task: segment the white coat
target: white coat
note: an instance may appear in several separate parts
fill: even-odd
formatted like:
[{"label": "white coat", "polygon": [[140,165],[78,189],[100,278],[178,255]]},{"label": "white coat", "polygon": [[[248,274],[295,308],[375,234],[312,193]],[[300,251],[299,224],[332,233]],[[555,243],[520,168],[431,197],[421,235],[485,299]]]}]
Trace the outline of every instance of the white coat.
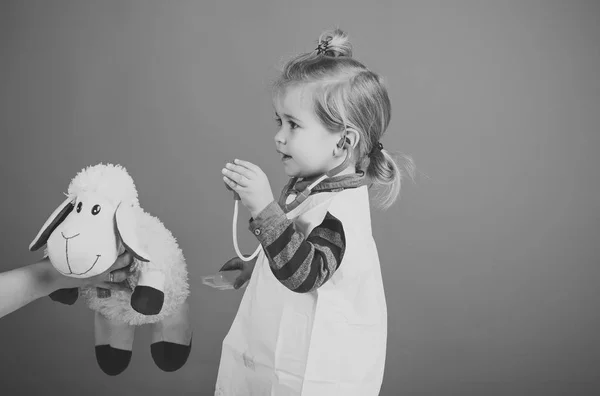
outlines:
[{"label": "white coat", "polygon": [[215,396],[375,396],[379,394],[383,376],[386,353],[387,329],[387,310],[377,249],[372,236],[369,201],[367,185],[338,192],[324,192],[313,195],[287,215],[306,236],[321,222],[328,211],[342,222],[346,241],[346,250],[339,268],[329,280],[315,291],[302,294],[290,291],[275,278],[263,250],[259,253],[255,267],[230,330],[223,342]]}]

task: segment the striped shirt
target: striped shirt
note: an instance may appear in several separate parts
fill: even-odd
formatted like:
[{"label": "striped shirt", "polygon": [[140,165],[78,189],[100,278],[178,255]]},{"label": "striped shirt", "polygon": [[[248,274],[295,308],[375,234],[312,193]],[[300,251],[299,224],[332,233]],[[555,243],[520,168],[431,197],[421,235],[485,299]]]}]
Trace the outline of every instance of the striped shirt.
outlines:
[{"label": "striped shirt", "polygon": [[[250,220],[250,229],[256,236],[262,245],[274,276],[286,287],[292,291],[300,293],[310,292],[317,289],[328,281],[339,267],[345,253],[346,243],[344,231],[341,221],[327,211],[322,222],[312,230],[308,236],[303,235],[298,229],[294,221],[287,218],[284,211],[278,203],[273,201],[254,219]],[[337,191],[347,188],[353,188],[364,184],[364,178],[362,174],[334,177],[321,183],[312,190],[311,194],[327,191]]]}]

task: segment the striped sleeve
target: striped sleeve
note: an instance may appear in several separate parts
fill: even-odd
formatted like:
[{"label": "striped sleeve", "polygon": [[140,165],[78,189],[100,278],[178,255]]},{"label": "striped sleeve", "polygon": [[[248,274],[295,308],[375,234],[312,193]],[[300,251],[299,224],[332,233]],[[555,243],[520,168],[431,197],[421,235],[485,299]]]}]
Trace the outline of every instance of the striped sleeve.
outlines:
[{"label": "striped sleeve", "polygon": [[345,236],[342,224],[339,220],[328,212],[320,225],[316,226],[306,238],[297,228],[294,222],[288,219],[277,203],[273,201],[256,218],[250,220],[250,229],[259,240],[264,249],[274,276],[286,287],[294,292],[303,293],[315,290],[327,282],[339,267],[345,251]]}]

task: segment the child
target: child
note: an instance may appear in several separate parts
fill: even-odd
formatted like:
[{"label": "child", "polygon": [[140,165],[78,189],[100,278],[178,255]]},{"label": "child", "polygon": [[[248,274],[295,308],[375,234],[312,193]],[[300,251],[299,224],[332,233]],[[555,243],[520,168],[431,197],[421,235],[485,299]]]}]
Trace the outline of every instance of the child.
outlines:
[{"label": "child", "polygon": [[[239,268],[252,275],[231,328],[224,340],[215,395],[319,395],[370,396],[379,394],[384,371],[387,331],[387,310],[377,250],[372,236],[368,186],[375,184],[385,187],[380,206],[387,208],[395,201],[400,189],[400,169],[379,141],[390,122],[390,102],[381,78],[352,57],[351,46],[345,33],[337,29],[322,34],[315,51],[297,56],[286,65],[280,78],[275,85],[274,106],[279,129],[275,136],[275,149],[281,156],[285,172],[291,178],[278,202],[274,201],[268,179],[259,167],[246,161],[236,160],[223,169],[225,184],[238,194],[251,215],[250,228],[262,245],[262,250],[253,262],[245,263],[232,258],[223,269]],[[412,176],[412,163],[409,158],[407,169]]]}]

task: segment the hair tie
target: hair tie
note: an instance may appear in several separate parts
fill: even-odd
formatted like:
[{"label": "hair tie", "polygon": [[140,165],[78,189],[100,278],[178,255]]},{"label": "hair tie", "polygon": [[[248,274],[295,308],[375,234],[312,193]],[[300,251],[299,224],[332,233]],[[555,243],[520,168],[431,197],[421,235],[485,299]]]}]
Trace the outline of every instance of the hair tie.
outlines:
[{"label": "hair tie", "polygon": [[325,54],[328,49],[330,43],[330,39],[325,39],[327,40],[321,40],[315,50],[317,51],[317,54]]},{"label": "hair tie", "polygon": [[379,142],[375,145],[374,145],[372,149],[368,155],[369,159],[371,157],[378,152],[382,150],[383,150],[383,146],[381,142]]}]

